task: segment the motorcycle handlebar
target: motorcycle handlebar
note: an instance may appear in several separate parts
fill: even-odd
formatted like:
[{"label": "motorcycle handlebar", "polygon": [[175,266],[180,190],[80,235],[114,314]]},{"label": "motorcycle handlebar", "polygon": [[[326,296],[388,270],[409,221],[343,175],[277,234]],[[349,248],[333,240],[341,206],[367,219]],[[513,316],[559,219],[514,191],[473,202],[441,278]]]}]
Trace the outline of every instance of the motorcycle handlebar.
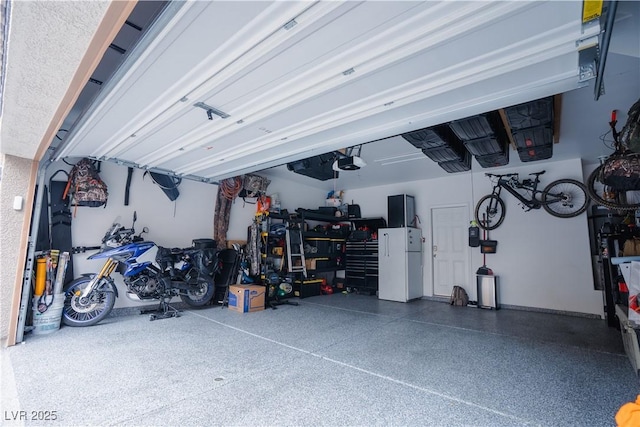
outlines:
[{"label": "motorcycle handlebar", "polygon": [[120,241],[127,238],[135,233],[135,229],[126,229],[122,228],[122,229],[116,231],[110,234],[107,234],[103,239],[103,243],[105,243],[111,240],[115,239],[119,241]]}]

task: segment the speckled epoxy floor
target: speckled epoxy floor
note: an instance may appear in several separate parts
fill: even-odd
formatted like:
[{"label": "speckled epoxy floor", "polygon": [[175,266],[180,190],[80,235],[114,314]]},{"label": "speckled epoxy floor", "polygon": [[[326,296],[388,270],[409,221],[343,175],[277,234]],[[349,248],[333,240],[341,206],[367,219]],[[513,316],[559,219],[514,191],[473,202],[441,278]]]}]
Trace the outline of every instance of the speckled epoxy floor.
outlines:
[{"label": "speckled epoxy floor", "polygon": [[[151,321],[135,314],[114,316],[91,328],[63,328],[51,335],[26,336],[25,343],[2,350],[2,425],[346,425],[612,426],[617,409],[640,393],[640,386],[624,353],[619,331],[607,327],[604,320],[513,310],[494,311],[450,306],[441,302],[422,300],[405,304],[379,300],[370,296],[337,294],[300,300],[300,305],[241,315],[219,307],[184,312],[182,318]],[[31,420],[40,411],[56,411],[56,421]],[[27,421],[14,420],[23,410]]]}]

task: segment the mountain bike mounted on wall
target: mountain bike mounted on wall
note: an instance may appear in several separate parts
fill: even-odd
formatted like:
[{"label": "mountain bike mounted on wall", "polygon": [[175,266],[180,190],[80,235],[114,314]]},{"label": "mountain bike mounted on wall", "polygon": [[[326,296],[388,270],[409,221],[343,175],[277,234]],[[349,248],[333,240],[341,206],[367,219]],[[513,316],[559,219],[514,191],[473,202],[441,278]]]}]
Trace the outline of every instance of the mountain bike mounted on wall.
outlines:
[{"label": "mountain bike mounted on wall", "polygon": [[542,208],[555,217],[568,218],[577,216],[586,210],[588,202],[587,191],[585,187],[581,182],[571,179],[561,179],[553,181],[542,190],[538,189],[540,175],[544,174],[545,170],[530,174],[534,179],[527,178],[520,181],[518,173],[503,174],[501,175],[488,173],[484,174],[494,182],[492,193],[482,197],[476,206],[475,211],[476,221],[480,227],[486,230],[494,230],[504,222],[506,211],[505,203],[501,197],[502,188],[518,199],[526,211]]},{"label": "mountain bike mounted on wall", "polygon": [[613,139],[613,153],[605,159],[601,163],[590,175],[587,181],[587,189],[592,200],[598,204],[614,210],[635,210],[640,209],[640,99],[629,109],[627,121],[620,132],[616,131],[617,115],[615,109],[612,113],[609,125]]}]

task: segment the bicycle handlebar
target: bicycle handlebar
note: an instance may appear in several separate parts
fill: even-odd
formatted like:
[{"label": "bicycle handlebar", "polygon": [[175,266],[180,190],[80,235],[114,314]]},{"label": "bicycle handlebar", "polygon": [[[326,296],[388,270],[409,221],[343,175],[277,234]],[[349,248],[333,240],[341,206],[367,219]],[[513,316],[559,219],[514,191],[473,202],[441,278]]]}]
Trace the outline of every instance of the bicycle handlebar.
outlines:
[{"label": "bicycle handlebar", "polygon": [[518,173],[502,174],[497,174],[485,173],[485,176],[492,177],[499,177],[497,178],[505,177],[516,176],[520,175]]},{"label": "bicycle handlebar", "polygon": [[[518,176],[519,174],[520,173],[501,174],[497,174],[485,173],[485,176],[491,177],[495,177],[499,178],[506,177]],[[528,174],[534,176],[538,176],[544,174],[545,172],[545,170],[542,171]]]}]

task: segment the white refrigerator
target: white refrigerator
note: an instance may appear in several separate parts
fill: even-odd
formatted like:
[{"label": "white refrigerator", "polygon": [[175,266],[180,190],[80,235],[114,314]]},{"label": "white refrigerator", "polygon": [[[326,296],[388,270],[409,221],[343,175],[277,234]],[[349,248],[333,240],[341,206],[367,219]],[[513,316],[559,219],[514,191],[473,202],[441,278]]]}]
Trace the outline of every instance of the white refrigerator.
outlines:
[{"label": "white refrigerator", "polygon": [[378,264],[379,274],[378,299],[402,302],[423,297],[422,234],[420,229],[409,227],[405,228],[383,228],[378,230]]}]

